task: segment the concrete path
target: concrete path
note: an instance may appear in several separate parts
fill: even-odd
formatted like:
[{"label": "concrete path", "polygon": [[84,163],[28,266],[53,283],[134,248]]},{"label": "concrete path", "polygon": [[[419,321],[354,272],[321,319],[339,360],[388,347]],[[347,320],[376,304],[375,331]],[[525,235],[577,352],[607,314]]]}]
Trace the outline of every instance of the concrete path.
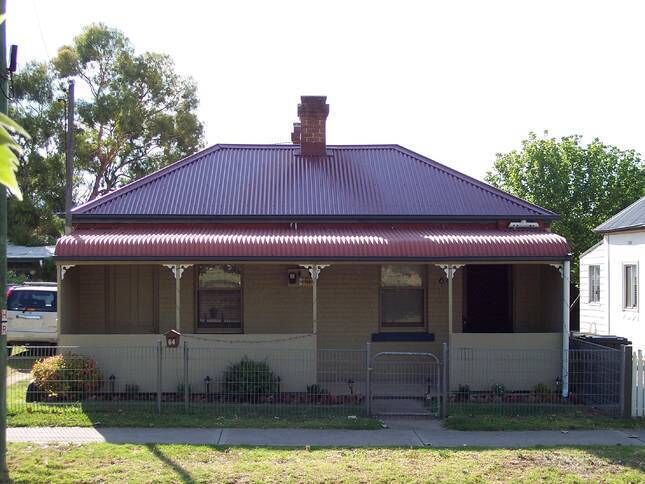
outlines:
[{"label": "concrete path", "polygon": [[317,446],[332,447],[461,447],[465,446],[506,448],[542,446],[615,445],[645,445],[645,430],[535,431],[480,432],[445,430],[437,420],[393,420],[385,421],[389,428],[380,430],[320,430],[298,429],[215,429],[193,428],[98,428],[61,427],[51,428],[7,428],[7,440],[11,442],[54,443],[87,443],[94,442],[234,445],[294,447]]}]

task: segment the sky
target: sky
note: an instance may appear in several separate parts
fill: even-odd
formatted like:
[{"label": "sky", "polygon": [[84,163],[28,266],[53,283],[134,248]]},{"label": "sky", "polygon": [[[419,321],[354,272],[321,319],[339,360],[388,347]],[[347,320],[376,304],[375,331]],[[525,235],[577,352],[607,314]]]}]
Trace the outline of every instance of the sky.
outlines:
[{"label": "sky", "polygon": [[327,95],[330,108],[326,136],[329,144],[400,144],[479,179],[492,167],[496,153],[518,149],[530,131],[558,136],[580,134],[588,141],[595,137],[621,148],[645,152],[645,27],[645,2],[616,0],[608,1],[404,1],[265,1],[59,0],[8,0],[7,42],[19,45],[19,67],[30,60],[50,58],[88,24],[97,21],[123,30],[138,51],[156,51],[172,55],[179,73],[196,79],[200,101],[199,116],[205,125],[207,143],[288,143],[300,95]]}]

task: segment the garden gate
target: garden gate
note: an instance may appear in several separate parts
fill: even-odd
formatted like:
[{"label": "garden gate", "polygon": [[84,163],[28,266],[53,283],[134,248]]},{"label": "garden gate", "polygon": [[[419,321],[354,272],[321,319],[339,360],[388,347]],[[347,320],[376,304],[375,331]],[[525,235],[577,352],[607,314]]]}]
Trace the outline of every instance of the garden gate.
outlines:
[{"label": "garden gate", "polygon": [[390,416],[439,416],[441,412],[441,406],[443,402],[442,367],[440,360],[433,353],[421,352],[380,352],[372,357],[368,368],[367,383],[368,410],[371,415]]}]

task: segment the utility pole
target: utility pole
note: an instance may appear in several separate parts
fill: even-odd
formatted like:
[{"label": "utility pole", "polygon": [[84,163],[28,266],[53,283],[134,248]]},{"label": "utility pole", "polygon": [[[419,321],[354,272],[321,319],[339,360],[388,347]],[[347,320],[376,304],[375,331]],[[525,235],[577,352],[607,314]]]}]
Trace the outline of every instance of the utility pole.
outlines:
[{"label": "utility pole", "polygon": [[[6,255],[7,243],[7,192],[5,186],[0,184],[0,306],[2,317],[0,336],[0,480],[5,483],[8,479],[8,472],[6,462],[6,402],[7,390],[6,386],[7,374],[7,337],[6,333],[7,323],[6,309],[7,265]],[[0,112],[6,115],[8,110],[7,99],[8,76],[7,67],[6,38],[6,0],[0,0],[0,15],[4,20],[0,25]]]},{"label": "utility pole", "polygon": [[73,201],[73,169],[74,147],[74,113],[75,109],[74,86],[74,79],[68,80],[68,99],[66,104],[67,110],[66,152],[66,179],[65,202],[65,234],[71,234],[71,221],[72,215],[71,213]]}]

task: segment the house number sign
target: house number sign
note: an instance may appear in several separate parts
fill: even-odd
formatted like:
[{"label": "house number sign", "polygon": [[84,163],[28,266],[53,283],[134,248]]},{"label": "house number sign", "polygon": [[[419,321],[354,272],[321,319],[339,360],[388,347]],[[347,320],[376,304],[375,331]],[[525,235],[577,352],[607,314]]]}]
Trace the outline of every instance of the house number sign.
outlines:
[{"label": "house number sign", "polygon": [[180,338],[181,334],[175,330],[171,330],[164,334],[166,339],[166,344],[168,348],[176,348],[179,346]]}]

